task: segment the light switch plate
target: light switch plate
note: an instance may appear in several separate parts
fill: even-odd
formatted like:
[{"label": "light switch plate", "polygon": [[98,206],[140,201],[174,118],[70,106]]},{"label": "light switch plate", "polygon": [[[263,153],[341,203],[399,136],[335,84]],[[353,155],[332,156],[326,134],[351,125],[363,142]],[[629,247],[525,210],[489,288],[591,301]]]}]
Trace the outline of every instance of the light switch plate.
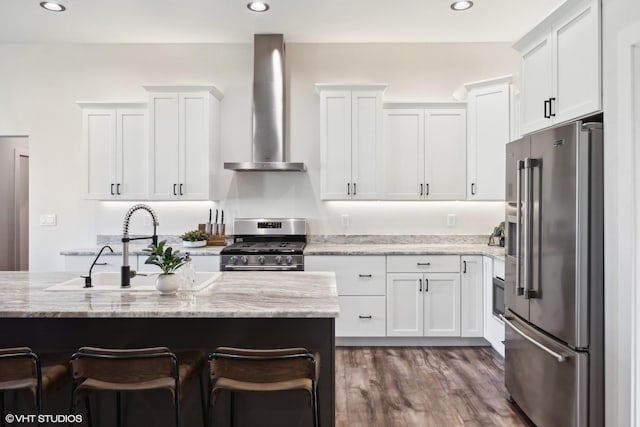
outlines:
[{"label": "light switch plate", "polygon": [[56,226],[57,224],[57,218],[56,214],[41,214],[39,220],[39,224],[42,226]]},{"label": "light switch plate", "polygon": [[344,227],[348,227],[350,224],[350,218],[348,214],[342,214],[341,217],[341,225]]}]

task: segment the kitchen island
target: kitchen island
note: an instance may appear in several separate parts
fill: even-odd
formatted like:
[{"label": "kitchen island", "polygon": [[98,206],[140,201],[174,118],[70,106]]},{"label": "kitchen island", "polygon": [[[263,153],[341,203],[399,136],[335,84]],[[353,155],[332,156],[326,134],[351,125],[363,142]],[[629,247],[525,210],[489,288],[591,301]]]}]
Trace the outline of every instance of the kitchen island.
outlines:
[{"label": "kitchen island", "polygon": [[[153,291],[102,291],[96,288],[86,290],[80,287],[77,291],[53,291],[45,289],[75,276],[67,273],[18,273],[2,272],[0,276],[0,347],[29,346],[37,352],[63,351],[70,352],[82,346],[131,348],[135,347],[166,346],[175,351],[182,349],[200,349],[208,354],[219,346],[257,348],[304,347],[320,353],[321,365],[318,387],[320,420],[322,425],[334,425],[335,318],[339,312],[335,275],[331,273],[293,272],[225,272],[210,286],[197,292],[193,300],[179,294],[167,296]],[[238,396],[235,425],[308,425],[311,417],[305,396],[301,393],[287,395],[271,396],[264,394]],[[215,420],[217,425],[225,425],[229,407],[224,396],[216,407]],[[162,409],[151,406],[150,410]]]}]

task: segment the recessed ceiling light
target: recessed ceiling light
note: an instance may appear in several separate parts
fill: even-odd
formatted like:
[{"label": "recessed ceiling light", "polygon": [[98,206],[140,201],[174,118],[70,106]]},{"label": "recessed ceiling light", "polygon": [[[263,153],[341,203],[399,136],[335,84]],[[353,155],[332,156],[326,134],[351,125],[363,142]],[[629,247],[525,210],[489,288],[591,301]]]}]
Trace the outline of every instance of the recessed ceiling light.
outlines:
[{"label": "recessed ceiling light", "polygon": [[61,4],[54,2],[42,2],[41,1],[40,6],[50,11],[59,12],[65,11],[66,7]]},{"label": "recessed ceiling light", "polygon": [[455,11],[463,11],[469,9],[473,6],[473,2],[472,1],[464,0],[457,0],[459,1],[455,1],[451,4],[451,8]]},{"label": "recessed ceiling light", "polygon": [[251,11],[258,12],[264,12],[268,10],[270,6],[266,3],[259,1],[254,1],[249,3],[248,2],[247,6]]}]

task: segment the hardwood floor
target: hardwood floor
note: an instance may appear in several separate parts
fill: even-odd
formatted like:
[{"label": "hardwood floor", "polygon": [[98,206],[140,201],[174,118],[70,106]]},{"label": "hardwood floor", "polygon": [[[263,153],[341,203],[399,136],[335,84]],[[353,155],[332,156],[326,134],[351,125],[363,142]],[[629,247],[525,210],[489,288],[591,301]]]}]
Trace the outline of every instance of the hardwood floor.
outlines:
[{"label": "hardwood floor", "polygon": [[533,426],[517,408],[506,401],[503,374],[503,360],[489,348],[473,347],[387,347],[355,348],[343,347],[336,350],[336,427],[375,426],[389,427],[394,426],[447,427],[460,426]]}]

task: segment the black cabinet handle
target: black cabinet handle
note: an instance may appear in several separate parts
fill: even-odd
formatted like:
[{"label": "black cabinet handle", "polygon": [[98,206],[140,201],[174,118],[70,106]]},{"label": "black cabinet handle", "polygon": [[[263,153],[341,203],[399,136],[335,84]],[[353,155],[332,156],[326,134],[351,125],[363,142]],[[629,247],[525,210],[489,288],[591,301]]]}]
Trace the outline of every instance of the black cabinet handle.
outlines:
[{"label": "black cabinet handle", "polygon": [[353,194],[354,196],[357,195],[356,183],[353,183],[353,190],[354,188]]},{"label": "black cabinet handle", "polygon": [[422,279],[419,279],[419,292],[422,292]]},{"label": "black cabinet handle", "polygon": [[551,101],[550,99],[544,101],[544,118],[549,118],[551,117],[550,113]]},{"label": "black cabinet handle", "polygon": [[347,195],[350,195],[350,183],[347,183]]},{"label": "black cabinet handle", "polygon": [[430,190],[429,183],[427,183],[426,186],[426,195],[428,196],[430,194]]},{"label": "black cabinet handle", "polygon": [[427,279],[425,279],[425,292],[428,292],[429,290],[429,280]]},{"label": "black cabinet handle", "polygon": [[120,188],[121,184],[119,182],[116,186],[116,193],[117,195],[121,195]]},{"label": "black cabinet handle", "polygon": [[177,190],[176,192],[177,184],[173,184],[173,192],[174,196],[177,196]]},{"label": "black cabinet handle", "polygon": [[554,111],[554,104],[556,100],[555,96],[549,99],[549,113],[550,117],[555,117],[556,115]]},{"label": "black cabinet handle", "polygon": [[364,315],[361,315],[357,316],[361,319],[372,319],[372,315],[362,316]]},{"label": "black cabinet handle", "polygon": [[419,262],[415,263],[418,265],[416,266],[429,266],[432,264],[429,262],[423,263]]},{"label": "black cabinet handle", "polygon": [[114,184],[112,183],[110,187],[111,188],[110,191],[111,195],[115,195],[114,190]]},{"label": "black cabinet handle", "polygon": [[465,261],[463,261],[463,273],[465,273],[466,275],[467,271],[467,262]]},{"label": "black cabinet handle", "polygon": [[423,196],[423,184],[420,184],[420,196]]},{"label": "black cabinet handle", "polygon": [[372,274],[359,274],[359,277],[362,278],[371,278],[372,276]]},{"label": "black cabinet handle", "polygon": [[475,195],[476,194],[475,191],[475,183],[471,183],[471,195]]},{"label": "black cabinet handle", "polygon": [[182,195],[183,195],[183,184],[181,184],[183,183],[179,184],[179,194]]}]

